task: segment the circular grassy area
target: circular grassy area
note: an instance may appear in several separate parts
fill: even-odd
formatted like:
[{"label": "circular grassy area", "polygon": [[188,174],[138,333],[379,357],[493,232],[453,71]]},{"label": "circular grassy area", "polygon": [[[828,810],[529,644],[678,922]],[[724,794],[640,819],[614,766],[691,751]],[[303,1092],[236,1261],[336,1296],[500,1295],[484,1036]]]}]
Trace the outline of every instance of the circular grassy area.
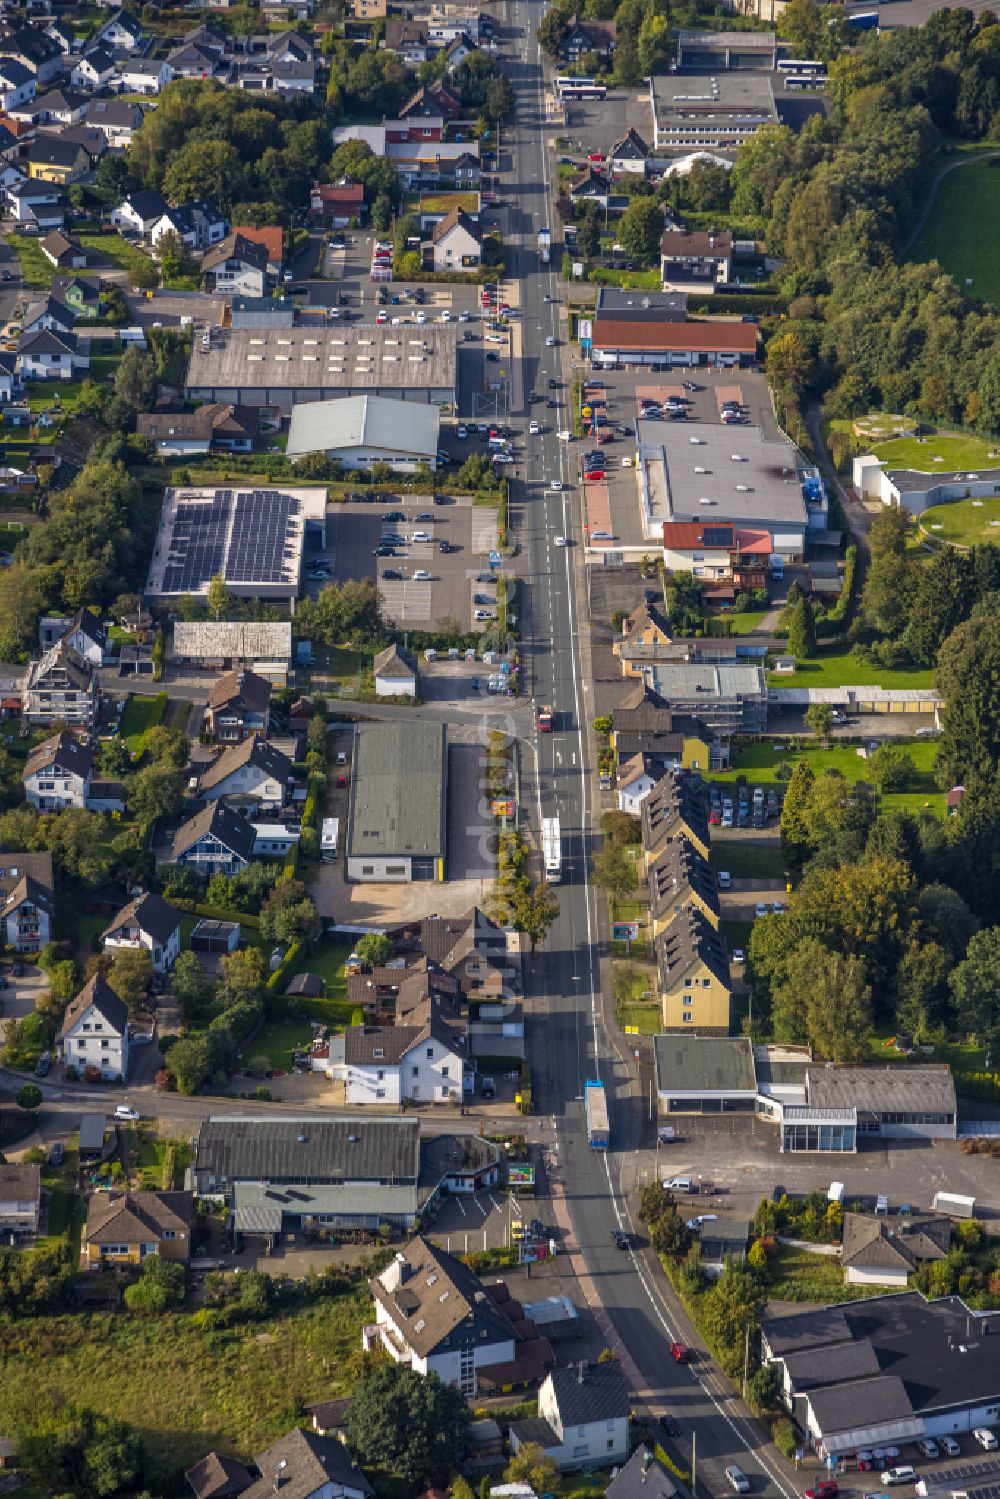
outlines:
[{"label": "circular grassy area", "polygon": [[920,425],[914,420],[900,414],[878,413],[871,413],[853,420],[852,427],[855,436],[862,437],[874,442],[882,442],[893,438],[916,435]]},{"label": "circular grassy area", "polygon": [[979,543],[1000,543],[1000,495],[979,500],[965,499],[932,507],[920,516],[921,529],[932,539],[967,546]]}]

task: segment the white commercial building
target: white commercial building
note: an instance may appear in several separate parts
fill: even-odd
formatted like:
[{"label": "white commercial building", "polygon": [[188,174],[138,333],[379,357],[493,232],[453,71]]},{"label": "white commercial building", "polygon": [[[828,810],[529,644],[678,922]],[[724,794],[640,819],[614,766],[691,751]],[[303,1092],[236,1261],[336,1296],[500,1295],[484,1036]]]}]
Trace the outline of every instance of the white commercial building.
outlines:
[{"label": "white commercial building", "polygon": [[358,395],[297,405],[292,411],[286,453],[291,459],[319,452],[351,469],[367,470],[377,463],[385,463],[400,471],[411,472],[421,464],[435,470],[439,445],[440,410],[435,406],[371,395]]},{"label": "white commercial building", "polygon": [[[934,506],[963,499],[982,499],[1000,496],[1000,469],[954,472],[927,472],[905,469],[888,469],[874,454],[854,458],[852,478],[855,490],[863,500],[877,500],[884,505],[904,508],[914,517]],[[933,442],[929,441],[927,447],[929,460],[933,455]]]}]

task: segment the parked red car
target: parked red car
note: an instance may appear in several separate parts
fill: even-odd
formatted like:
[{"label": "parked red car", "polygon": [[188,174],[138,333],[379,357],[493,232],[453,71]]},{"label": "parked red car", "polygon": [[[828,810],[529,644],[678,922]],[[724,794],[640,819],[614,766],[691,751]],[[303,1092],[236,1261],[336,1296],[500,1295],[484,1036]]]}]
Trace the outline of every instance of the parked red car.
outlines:
[{"label": "parked red car", "polygon": [[833,1481],[821,1481],[805,1491],[803,1499],[837,1499],[839,1491],[837,1483]]}]

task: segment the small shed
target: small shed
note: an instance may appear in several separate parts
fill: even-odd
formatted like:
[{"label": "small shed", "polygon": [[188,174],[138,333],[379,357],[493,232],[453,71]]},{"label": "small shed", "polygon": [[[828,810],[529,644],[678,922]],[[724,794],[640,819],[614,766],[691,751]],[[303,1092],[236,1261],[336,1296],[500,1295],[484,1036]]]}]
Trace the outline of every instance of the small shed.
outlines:
[{"label": "small shed", "polygon": [[394,643],[375,657],[374,672],[376,695],[380,697],[393,696],[404,696],[415,697],[417,693],[417,664],[414,655]]},{"label": "small shed", "polygon": [[796,668],[796,657],[791,655],[782,655],[775,658],[773,669],[775,673],[786,674],[791,674],[795,672]]},{"label": "small shed", "polygon": [[79,1142],[79,1155],[81,1161],[99,1159],[103,1156],[106,1127],[106,1116],[102,1113],[92,1112],[81,1115]]},{"label": "small shed", "polygon": [[192,951],[220,954],[235,951],[239,946],[241,931],[239,923],[202,918],[191,932],[190,946]]},{"label": "small shed", "polygon": [[289,997],[294,996],[313,998],[322,998],[325,993],[325,981],[319,976],[305,971],[294,975],[287,988],[286,993]]}]

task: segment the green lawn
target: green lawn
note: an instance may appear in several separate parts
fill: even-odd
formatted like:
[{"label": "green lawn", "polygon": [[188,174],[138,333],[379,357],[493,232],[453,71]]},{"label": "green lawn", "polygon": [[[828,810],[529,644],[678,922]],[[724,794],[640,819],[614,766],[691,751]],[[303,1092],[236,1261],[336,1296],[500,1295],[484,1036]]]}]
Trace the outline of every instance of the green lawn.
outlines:
[{"label": "green lawn", "polygon": [[90,252],[100,255],[113,266],[126,270],[131,273],[151,267],[155,268],[155,264],[144,250],[116,234],[81,234],[79,237],[81,245]]},{"label": "green lawn", "polygon": [[156,1317],[76,1313],[8,1322],[0,1351],[0,1429],[7,1430],[29,1387],[40,1411],[64,1406],[68,1391],[84,1391],[86,1405],[137,1427],[151,1451],[155,1469],[145,1480],[153,1493],[172,1492],[173,1475],[215,1448],[248,1458],[288,1431],[299,1419],[305,1403],[348,1393],[359,1372],[361,1328],[372,1315],[366,1281],[359,1276],[347,1291],[296,1304],[289,1296],[287,1309],[261,1322],[238,1322],[222,1330],[203,1323],[200,1311],[171,1313]]},{"label": "green lawn", "polygon": [[759,629],[760,625],[767,611],[761,610],[736,613],[729,613],[723,616],[729,621],[732,635],[737,636],[749,635]]},{"label": "green lawn", "polygon": [[800,661],[795,672],[788,674],[768,673],[768,686],[775,688],[786,686],[793,687],[838,688],[848,686],[876,686],[898,690],[932,688],[934,684],[934,669],[890,671],[858,660],[846,650],[822,650],[816,657]]},{"label": "green lawn", "polygon": [[358,688],[358,676],[368,663],[369,658],[360,653],[344,647],[329,647],[320,646],[314,647],[312,671],[313,675],[323,677],[324,681],[329,680],[348,696]]},{"label": "green lawn", "polygon": [[[66,934],[75,945],[80,955],[89,956],[95,949],[95,940],[106,930],[110,923],[110,919],[106,913],[89,913],[74,906],[67,914],[68,920],[63,924],[67,928]],[[121,829],[116,826],[116,833]]]},{"label": "green lawn", "polygon": [[1000,543],[1000,496],[978,500],[963,499],[929,508],[920,518],[920,528],[932,538],[967,546],[977,543]]},{"label": "green lawn", "polygon": [[246,1044],[244,1050],[245,1058],[267,1056],[271,1070],[287,1072],[291,1070],[292,1049],[307,1047],[313,1037],[312,1026],[308,1020],[292,1019],[267,1023]]},{"label": "green lawn", "polygon": [[711,851],[711,864],[717,870],[725,870],[735,879],[782,879],[785,874],[785,861],[781,846],[756,842],[749,838],[714,842]]},{"label": "green lawn", "polygon": [[114,352],[91,353],[89,372],[90,378],[97,382],[101,382],[113,379],[121,362],[122,356],[122,351],[118,345],[108,340],[103,340],[98,344],[92,342],[91,349],[98,348],[104,350],[114,350]]},{"label": "green lawn", "polygon": [[918,472],[933,473],[996,467],[997,446],[971,433],[939,431],[916,437],[901,437],[878,444],[874,449],[874,454],[892,468],[908,468]]},{"label": "green lawn", "polygon": [[656,1003],[648,1004],[625,1005],[618,1007],[617,1014],[618,1022],[623,1031],[634,1026],[640,1034],[658,1034],[662,1027],[661,1009]]},{"label": "green lawn", "polygon": [[24,234],[13,232],[3,236],[6,243],[11,247],[20,263],[25,287],[32,290],[49,290],[56,268],[48,261],[42,252],[37,238]]},{"label": "green lawn", "polygon": [[121,735],[131,754],[135,757],[141,752],[143,738],[147,730],[163,721],[166,702],[165,695],[152,696],[136,694],[131,694],[128,699],[121,721]]},{"label": "green lawn", "polygon": [[[785,784],[775,773],[782,763],[791,768],[802,759],[806,759],[817,776],[827,768],[838,769],[849,782],[870,780],[868,761],[856,753],[857,746],[839,745],[828,748],[795,748],[785,743],[775,748],[775,741],[768,739],[750,745],[737,755],[729,771],[716,774],[712,779],[731,782],[742,772],[752,784],[763,786],[765,790]],[[881,799],[882,806],[918,810],[927,806],[938,815],[944,816],[944,798],[934,779],[933,769],[938,747],[932,740],[904,741],[903,746],[914,762],[917,774],[913,786],[905,792],[884,794]],[[719,843],[713,861],[717,867],[724,867],[737,874],[733,864],[721,862],[730,858],[729,849],[735,845]],[[871,732],[874,736],[878,731],[877,720],[872,720]]]},{"label": "green lawn", "polygon": [[344,971],[345,962],[351,951],[350,944],[321,941],[315,944],[311,952],[305,954],[293,973],[289,973],[289,979],[299,972],[307,972],[322,977],[326,986],[325,998],[336,1001],[344,1001],[347,996],[347,983]]},{"label": "green lawn", "polygon": [[1000,268],[994,256],[983,253],[983,246],[996,242],[1000,229],[1000,168],[987,162],[964,166],[952,172],[941,181],[931,214],[908,258],[919,263],[937,259],[960,285],[970,282],[966,289],[973,296],[1000,303]]},{"label": "green lawn", "polygon": [[768,1297],[773,1300],[822,1303],[853,1299],[862,1288],[846,1285],[844,1272],[836,1258],[781,1244],[768,1262]]},{"label": "green lawn", "polygon": [[947,1063],[955,1073],[986,1071],[987,1047],[970,1043],[944,1042],[935,1044],[933,1054],[917,1054],[916,1058],[906,1056],[896,1050],[892,1043],[894,1036],[878,1035],[869,1038],[870,1059],[882,1065],[911,1064],[915,1061]]},{"label": "green lawn", "polygon": [[741,949],[745,952],[748,946],[750,935],[753,925],[753,921],[729,921],[723,920],[720,924],[720,929],[725,940],[727,948],[730,953],[737,949]]}]

